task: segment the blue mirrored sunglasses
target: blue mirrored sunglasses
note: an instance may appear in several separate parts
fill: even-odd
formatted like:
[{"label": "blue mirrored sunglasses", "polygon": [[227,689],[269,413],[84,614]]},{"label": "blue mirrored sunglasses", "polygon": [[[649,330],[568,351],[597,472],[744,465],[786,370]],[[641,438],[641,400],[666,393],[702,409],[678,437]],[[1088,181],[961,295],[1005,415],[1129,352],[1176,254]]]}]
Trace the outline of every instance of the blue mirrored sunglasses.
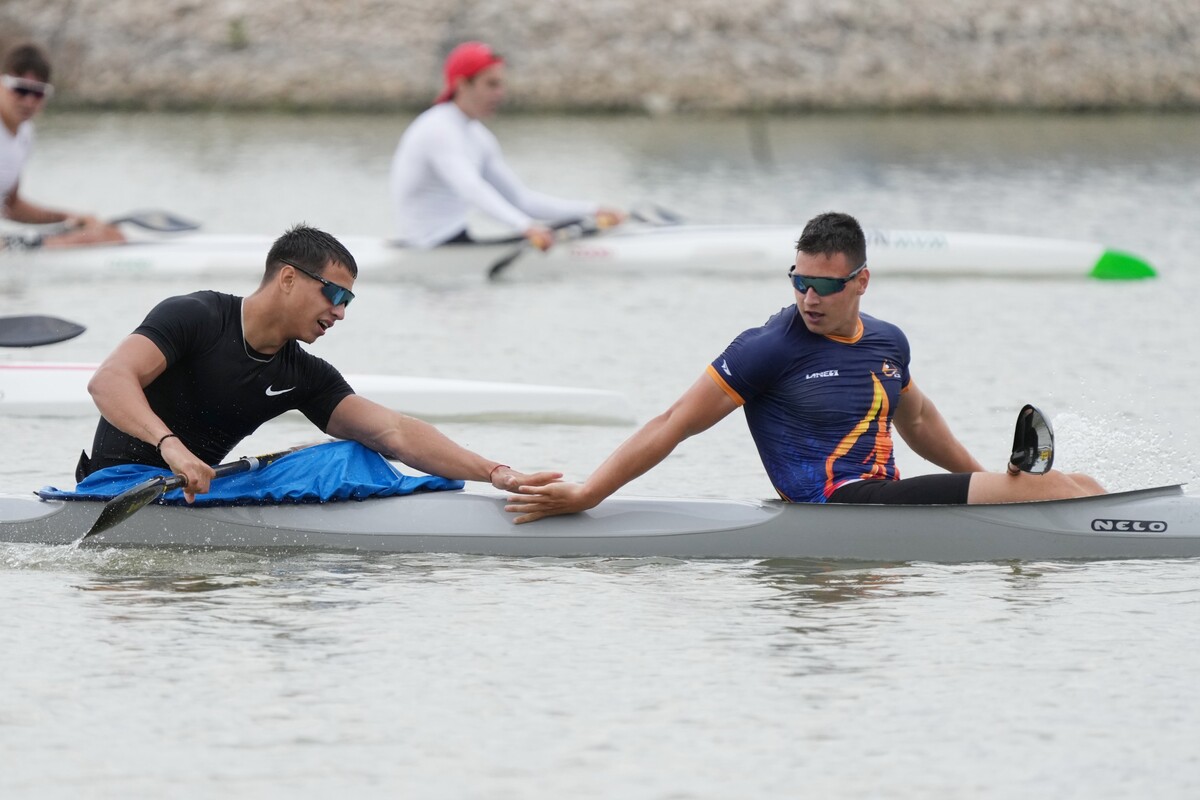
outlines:
[{"label": "blue mirrored sunglasses", "polygon": [[795,266],[789,268],[788,274],[796,290],[803,294],[807,292],[810,288],[814,290],[818,296],[827,296],[839,293],[844,290],[845,286],[868,265],[865,260],[862,264],[843,278],[802,276],[794,273]]},{"label": "blue mirrored sunglasses", "polygon": [[316,280],[322,284],[321,293],[335,306],[339,305],[348,306],[355,296],[352,291],[290,262],[280,259],[281,263],[288,265]]}]

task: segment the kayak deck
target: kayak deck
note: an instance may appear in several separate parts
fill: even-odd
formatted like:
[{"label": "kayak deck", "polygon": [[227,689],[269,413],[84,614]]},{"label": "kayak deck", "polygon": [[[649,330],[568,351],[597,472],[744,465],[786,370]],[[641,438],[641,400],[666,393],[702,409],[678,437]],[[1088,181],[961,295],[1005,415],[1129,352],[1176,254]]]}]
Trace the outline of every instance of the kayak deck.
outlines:
[{"label": "kayak deck", "polygon": [[[626,225],[559,244],[546,253],[525,251],[503,270],[504,279],[542,279],[573,275],[635,274],[642,277],[683,273],[738,277],[776,274],[794,255],[795,227],[784,225]],[[1091,242],[1011,235],[867,228],[869,265],[884,275],[1137,279],[1155,277],[1155,271],[1144,259]],[[186,233],[147,241],[25,252],[11,257],[37,266],[33,273],[80,280],[127,278],[258,278],[262,256],[271,247],[270,237]],[[380,237],[339,236],[357,259],[363,281],[453,282],[487,278],[492,265],[519,247],[511,243],[476,243],[422,249],[407,247]]]},{"label": "kayak deck", "polygon": [[[508,421],[529,423],[620,425],[633,423],[636,417],[626,395],[609,390],[529,384],[372,374],[346,374],[346,379],[358,393],[389,408],[433,422],[464,421]],[[96,408],[86,386],[97,366],[90,363],[13,361],[0,363],[0,414],[42,417],[96,415]]]},{"label": "kayak deck", "polygon": [[[788,504],[772,501],[615,497],[588,512],[515,527],[504,507],[505,495],[492,492],[446,492],[322,505],[239,506],[194,508],[153,504],[109,531],[90,538],[86,546],[138,546],[191,548],[471,554],[528,557],[806,558],[843,560],[960,562],[1010,560],[1157,558],[1200,556],[1200,499],[1186,496],[1178,485],[1072,500],[972,506],[896,506]],[[97,501],[43,501],[33,497],[0,496],[0,541],[67,545],[89,528],[103,504]]]}]

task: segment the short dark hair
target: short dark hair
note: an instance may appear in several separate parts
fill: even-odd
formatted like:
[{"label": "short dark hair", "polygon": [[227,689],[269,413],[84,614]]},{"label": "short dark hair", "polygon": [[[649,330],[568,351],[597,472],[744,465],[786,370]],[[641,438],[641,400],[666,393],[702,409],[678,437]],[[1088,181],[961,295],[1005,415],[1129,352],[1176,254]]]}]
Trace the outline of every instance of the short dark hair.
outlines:
[{"label": "short dark hair", "polygon": [[865,237],[861,227],[855,218],[847,214],[838,212],[826,212],[816,216],[807,223],[796,243],[796,251],[812,255],[820,254],[828,257],[838,253],[845,254],[853,269],[866,261],[866,246]]},{"label": "short dark hair", "polygon": [[355,259],[345,246],[332,235],[302,223],[293,226],[275,241],[266,258],[264,281],[268,280],[278,272],[286,262],[319,275],[331,264],[341,264],[357,279],[358,269]]},{"label": "short dark hair", "polygon": [[6,52],[3,62],[3,73],[19,77],[32,73],[38,80],[48,84],[51,76],[51,69],[49,61],[42,50],[32,43],[21,43],[12,47]]}]

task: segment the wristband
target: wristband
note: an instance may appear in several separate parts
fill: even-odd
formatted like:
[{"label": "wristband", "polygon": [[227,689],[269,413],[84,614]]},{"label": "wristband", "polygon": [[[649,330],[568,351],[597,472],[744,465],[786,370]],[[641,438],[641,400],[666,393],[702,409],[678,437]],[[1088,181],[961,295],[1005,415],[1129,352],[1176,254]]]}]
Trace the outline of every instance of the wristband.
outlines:
[{"label": "wristband", "polygon": [[504,464],[498,464],[490,470],[488,474],[488,479],[491,483],[494,474],[498,469],[505,468],[511,469],[510,465]]},{"label": "wristband", "polygon": [[172,433],[168,433],[161,438],[156,445],[156,450],[157,454],[161,457],[162,456],[161,449],[162,445],[167,439],[172,438],[181,438],[176,434]]}]

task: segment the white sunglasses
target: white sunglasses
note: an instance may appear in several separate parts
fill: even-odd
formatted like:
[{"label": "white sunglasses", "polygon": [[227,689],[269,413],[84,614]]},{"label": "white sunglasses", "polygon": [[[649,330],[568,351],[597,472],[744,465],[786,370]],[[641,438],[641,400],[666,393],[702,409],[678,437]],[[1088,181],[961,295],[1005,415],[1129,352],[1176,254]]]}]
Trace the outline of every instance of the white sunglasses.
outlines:
[{"label": "white sunglasses", "polygon": [[53,96],[54,88],[52,84],[5,74],[0,76],[0,82],[5,87],[21,97],[33,96],[39,99],[48,99]]}]

